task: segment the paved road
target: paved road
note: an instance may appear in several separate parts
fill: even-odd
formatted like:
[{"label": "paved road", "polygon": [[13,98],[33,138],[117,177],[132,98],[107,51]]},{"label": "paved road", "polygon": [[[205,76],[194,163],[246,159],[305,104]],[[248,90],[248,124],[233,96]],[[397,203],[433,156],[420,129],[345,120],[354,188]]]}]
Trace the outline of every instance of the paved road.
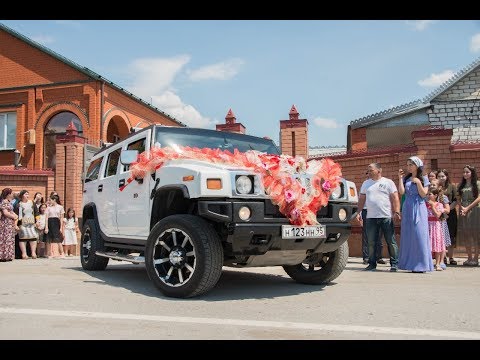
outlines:
[{"label": "paved road", "polygon": [[163,297],[152,285],[143,266],[110,260],[106,272],[83,272],[78,257],[62,259],[17,260],[10,263],[0,263],[0,339],[279,339],[480,339],[480,314],[478,307],[480,296],[480,268],[450,267],[446,271],[423,274],[415,274],[404,272],[390,273],[388,265],[379,265],[377,272],[364,272],[361,259],[350,258],[347,268],[335,282],[328,286],[309,286],[296,283],[289,278],[280,267],[241,269],[225,268],[217,287],[202,297],[186,300]]}]

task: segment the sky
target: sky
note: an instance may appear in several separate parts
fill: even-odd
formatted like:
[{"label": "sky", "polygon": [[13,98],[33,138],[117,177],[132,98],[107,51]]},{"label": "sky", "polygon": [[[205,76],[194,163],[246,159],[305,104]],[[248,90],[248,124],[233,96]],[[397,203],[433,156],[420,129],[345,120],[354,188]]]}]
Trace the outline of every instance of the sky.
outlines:
[{"label": "sky", "polygon": [[288,119],[292,105],[296,106],[300,119],[308,119],[309,146],[346,146],[348,124],[353,120],[425,97],[453,75],[480,57],[480,20],[201,20],[0,20],[1,23],[124,88],[189,126],[214,129],[216,124],[223,124],[230,108],[249,135],[268,136],[279,144],[279,121]]}]

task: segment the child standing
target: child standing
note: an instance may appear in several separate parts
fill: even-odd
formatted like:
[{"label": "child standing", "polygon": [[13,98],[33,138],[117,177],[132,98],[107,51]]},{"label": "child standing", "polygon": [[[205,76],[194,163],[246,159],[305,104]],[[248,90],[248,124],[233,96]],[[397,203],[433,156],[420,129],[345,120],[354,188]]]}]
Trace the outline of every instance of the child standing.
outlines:
[{"label": "child standing", "polygon": [[46,247],[45,234],[44,232],[46,224],[46,214],[47,205],[42,203],[39,207],[39,215],[36,216],[36,228],[39,236],[38,241],[39,241],[38,246],[39,255],[42,257],[47,257],[47,251]]},{"label": "child standing", "polygon": [[441,266],[444,260],[445,250],[445,242],[442,228],[441,224],[440,219],[443,213],[444,207],[442,203],[437,201],[438,197],[443,198],[443,193],[437,189],[430,189],[427,195],[427,207],[428,217],[429,235],[431,243],[432,252],[435,257],[436,262],[435,269],[437,271],[441,271],[443,270]]},{"label": "child standing", "polygon": [[76,218],[75,211],[71,208],[69,208],[64,219],[63,218],[64,224],[64,239],[63,244],[65,256],[74,256],[75,250],[77,243],[77,237],[76,232],[78,229],[78,219]]},{"label": "child standing", "polygon": [[[452,243],[447,222],[447,220],[451,211],[450,202],[448,196],[445,195],[445,190],[440,183],[438,179],[433,179],[430,185],[430,189],[438,189],[440,197],[435,200],[441,202],[444,207],[443,212],[439,220],[441,224],[442,231],[445,244],[445,247],[448,248],[452,245]],[[440,265],[444,271],[446,268],[446,252],[443,257],[445,263],[442,262]]]}]

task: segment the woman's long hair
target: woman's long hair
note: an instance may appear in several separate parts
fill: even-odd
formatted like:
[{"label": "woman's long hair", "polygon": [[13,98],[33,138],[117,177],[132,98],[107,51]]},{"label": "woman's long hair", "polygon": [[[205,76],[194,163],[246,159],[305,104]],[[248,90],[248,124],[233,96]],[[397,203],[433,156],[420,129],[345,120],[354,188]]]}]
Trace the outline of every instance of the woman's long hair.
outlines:
[{"label": "woman's long hair", "polygon": [[70,212],[73,212],[73,214],[72,218],[75,219],[76,217],[75,210],[72,208],[68,208],[67,212],[65,214],[65,218],[68,219],[70,218],[69,215]]},{"label": "woman's long hair", "polygon": [[[421,182],[422,186],[426,186],[424,184],[423,174],[423,170],[419,167],[417,167],[417,176]],[[408,173],[406,177],[405,177],[403,181],[404,185],[405,185],[407,181],[412,175],[412,173]]]},{"label": "woman's long hair", "polygon": [[444,189],[447,189],[450,185],[451,183],[448,171],[445,169],[442,169],[438,170],[438,173],[443,172],[446,177],[446,179],[444,185],[443,184]]},{"label": "woman's long hair", "polygon": [[[43,194],[40,192],[36,192],[34,195],[33,199],[32,200],[34,203],[35,201],[35,200],[38,194]],[[43,195],[40,199],[40,203],[43,204],[44,202]]]},{"label": "woman's long hair", "polygon": [[23,196],[27,193],[29,193],[28,190],[24,190],[26,189],[22,190],[21,190],[19,194],[19,201],[23,201]]},{"label": "woman's long hair", "polygon": [[[477,178],[477,173],[475,167],[469,165],[465,165],[463,169],[468,168],[471,172],[471,178],[472,192],[475,200],[478,197],[479,191],[477,184],[478,176]],[[458,193],[462,194],[463,190],[466,185],[466,180],[462,175],[462,180],[458,189]]]},{"label": "woman's long hair", "polygon": [[3,201],[7,196],[11,194],[13,190],[10,188],[4,188],[2,191],[0,198],[0,201]]},{"label": "woman's long hair", "polygon": [[58,205],[61,205],[59,196],[57,195],[52,195],[51,194],[50,199],[55,200]]}]

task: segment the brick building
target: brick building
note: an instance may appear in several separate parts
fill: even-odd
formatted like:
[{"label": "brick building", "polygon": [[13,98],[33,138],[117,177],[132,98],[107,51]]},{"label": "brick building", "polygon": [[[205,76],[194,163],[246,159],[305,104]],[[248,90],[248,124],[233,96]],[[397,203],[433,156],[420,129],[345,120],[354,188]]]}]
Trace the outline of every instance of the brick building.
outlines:
[{"label": "brick building", "polygon": [[[96,73],[75,63],[5,26],[0,23],[0,188],[10,186],[16,191],[26,188],[32,193],[39,191],[45,194],[55,189],[59,194],[65,207],[73,207],[79,215],[82,196],[81,176],[85,160],[103,144],[115,141],[126,136],[134,127],[144,127],[154,123],[175,126],[186,126],[180,122]],[[16,166],[16,157],[21,166]]]}]

